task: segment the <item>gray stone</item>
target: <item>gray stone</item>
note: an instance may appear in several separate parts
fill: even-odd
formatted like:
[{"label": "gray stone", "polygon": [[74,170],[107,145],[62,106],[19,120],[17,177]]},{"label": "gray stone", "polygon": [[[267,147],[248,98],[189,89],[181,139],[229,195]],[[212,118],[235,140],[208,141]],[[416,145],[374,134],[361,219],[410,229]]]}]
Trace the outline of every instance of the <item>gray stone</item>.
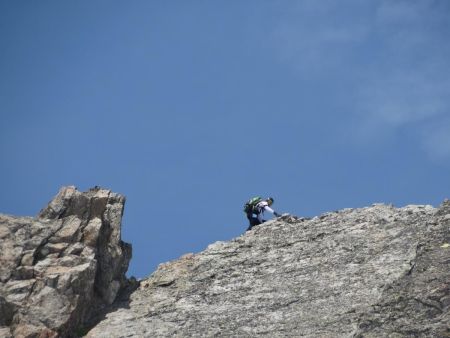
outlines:
[{"label": "gray stone", "polygon": [[106,317],[89,332],[87,337],[334,337],[444,337],[449,335],[449,318],[450,250],[443,243],[450,242],[449,223],[450,203],[437,209],[427,206],[409,206],[397,209],[390,205],[379,204],[359,209],[347,209],[308,219],[287,215],[259,226],[230,242],[216,242],[200,253],[186,255],[177,260],[160,265],[154,273],[140,283],[140,288],[131,294],[130,300],[115,303]]},{"label": "gray stone", "polygon": [[93,247],[97,244],[97,241],[100,234],[100,230],[102,225],[102,222],[100,218],[94,218],[94,219],[90,221],[86,227],[84,228],[83,235],[83,242],[87,245]]},{"label": "gray stone", "polygon": [[[75,337],[87,333],[87,337],[385,337],[448,337],[450,333],[450,201],[444,201],[440,207],[410,205],[403,208],[377,203],[369,207],[328,212],[310,219],[287,214],[259,226],[230,241],[212,243],[201,253],[187,254],[176,260],[162,264],[147,278],[139,282],[124,276],[131,254],[131,246],[121,241],[120,226],[125,200],[123,196],[98,188],[82,193],[71,186],[63,189],[36,218],[0,215],[0,337]],[[92,327],[88,334],[85,327]]]},{"label": "gray stone", "polygon": [[[57,196],[39,214],[37,218],[0,215],[0,337],[75,337],[78,329],[91,324],[94,317],[114,301],[119,291],[129,284],[125,275],[131,255],[131,246],[121,241],[120,234],[121,219],[125,198],[110,191],[96,188],[84,193],[79,192],[73,187],[61,188]],[[88,233],[90,240],[81,240]]]},{"label": "gray stone", "polygon": [[7,327],[1,327],[0,325],[0,337],[5,338],[13,338],[11,334],[10,329]]}]

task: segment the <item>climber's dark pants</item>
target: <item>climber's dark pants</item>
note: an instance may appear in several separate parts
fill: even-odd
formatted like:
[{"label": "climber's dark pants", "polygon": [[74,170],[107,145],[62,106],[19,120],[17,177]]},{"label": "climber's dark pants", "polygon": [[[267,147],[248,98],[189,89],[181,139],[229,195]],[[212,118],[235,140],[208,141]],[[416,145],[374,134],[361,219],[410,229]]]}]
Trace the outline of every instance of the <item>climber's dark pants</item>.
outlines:
[{"label": "climber's dark pants", "polygon": [[247,231],[251,230],[253,226],[261,224],[261,223],[255,215],[251,213],[249,213],[248,212],[247,217],[249,221],[249,226],[246,231]]}]

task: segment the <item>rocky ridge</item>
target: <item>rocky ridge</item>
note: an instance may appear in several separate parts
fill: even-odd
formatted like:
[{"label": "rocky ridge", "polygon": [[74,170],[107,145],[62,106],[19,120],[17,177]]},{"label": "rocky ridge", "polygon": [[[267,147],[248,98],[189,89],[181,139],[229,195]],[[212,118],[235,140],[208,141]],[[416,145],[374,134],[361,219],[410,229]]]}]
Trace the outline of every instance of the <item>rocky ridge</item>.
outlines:
[{"label": "rocky ridge", "polygon": [[69,337],[81,335],[84,327],[90,323],[95,314],[114,302],[119,291],[128,284],[125,275],[131,255],[131,245],[121,241],[121,221],[125,200],[123,196],[104,189],[96,188],[84,193],[77,191],[75,187],[64,187],[54,199],[35,218],[0,215],[0,337]]},{"label": "rocky ridge", "polygon": [[438,209],[428,205],[397,208],[390,205],[377,204],[370,207],[332,212],[310,219],[287,215],[261,225],[229,242],[216,242],[200,253],[186,255],[177,260],[160,265],[156,271],[146,279],[127,301],[115,303],[109,314],[88,333],[87,337],[317,337],[450,337],[450,201],[445,201]]},{"label": "rocky ridge", "polygon": [[[120,240],[120,226],[125,200],[123,196],[97,187],[83,194],[72,187],[65,187],[36,218],[0,215],[0,337],[120,337],[450,337],[450,202],[446,201],[438,208],[427,205],[396,208],[390,205],[377,204],[366,208],[348,209],[327,213],[311,219],[285,215],[255,228],[228,242],[216,242],[199,254],[188,254],[177,260],[162,264],[131,293],[120,292],[135,287],[124,275],[131,257],[131,246]],[[99,314],[105,317],[87,333],[86,328],[91,327],[100,319]]]}]

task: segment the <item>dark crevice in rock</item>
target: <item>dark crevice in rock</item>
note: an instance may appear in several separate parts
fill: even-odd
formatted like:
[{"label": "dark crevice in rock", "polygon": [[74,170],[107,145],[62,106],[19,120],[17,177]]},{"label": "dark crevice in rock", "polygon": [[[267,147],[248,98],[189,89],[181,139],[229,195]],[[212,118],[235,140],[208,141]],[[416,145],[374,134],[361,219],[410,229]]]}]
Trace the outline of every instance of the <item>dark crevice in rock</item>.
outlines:
[{"label": "dark crevice in rock", "polygon": [[10,326],[12,322],[14,315],[16,311],[14,304],[12,304],[6,301],[4,297],[0,296],[0,326]]},{"label": "dark crevice in rock", "polygon": [[418,298],[413,298],[415,301],[425,306],[425,307],[429,307],[434,309],[438,311],[439,314],[443,313],[443,310],[438,301],[425,300]]}]

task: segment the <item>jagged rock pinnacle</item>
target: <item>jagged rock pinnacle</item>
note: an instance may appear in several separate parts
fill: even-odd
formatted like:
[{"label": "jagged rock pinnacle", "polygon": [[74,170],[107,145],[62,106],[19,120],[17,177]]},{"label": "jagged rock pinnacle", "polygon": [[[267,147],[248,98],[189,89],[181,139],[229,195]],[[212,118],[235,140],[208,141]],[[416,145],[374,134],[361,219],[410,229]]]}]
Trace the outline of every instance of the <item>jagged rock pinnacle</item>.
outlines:
[{"label": "jagged rock pinnacle", "polygon": [[91,320],[96,312],[113,303],[119,290],[126,284],[125,274],[131,255],[131,245],[121,241],[121,220],[125,201],[124,197],[107,190],[96,188],[84,193],[77,191],[75,187],[64,187],[52,201],[39,214],[36,218],[0,215],[0,337],[67,337],[76,336],[78,331]]}]

